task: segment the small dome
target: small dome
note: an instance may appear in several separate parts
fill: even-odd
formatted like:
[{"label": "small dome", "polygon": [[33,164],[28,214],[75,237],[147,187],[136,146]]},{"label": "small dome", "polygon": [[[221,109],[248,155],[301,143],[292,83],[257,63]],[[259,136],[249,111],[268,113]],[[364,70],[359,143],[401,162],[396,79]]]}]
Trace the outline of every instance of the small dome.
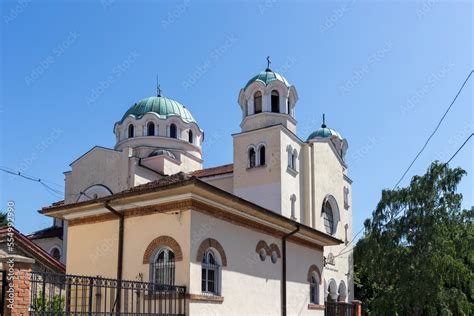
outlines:
[{"label": "small dome", "polygon": [[166,149],[157,149],[150,153],[148,157],[160,156],[162,155],[167,156],[171,158],[176,160],[176,157],[173,153]]},{"label": "small dome", "polygon": [[334,136],[338,137],[341,141],[343,139],[341,135],[335,130],[327,127],[325,123],[325,116],[323,113],[323,124],[322,124],[320,129],[317,130],[310,134],[307,140],[310,140],[316,138],[329,138],[333,136]]},{"label": "small dome", "polygon": [[154,113],[158,115],[161,119],[166,119],[172,116],[177,116],[181,118],[185,123],[197,123],[190,112],[185,106],[174,100],[161,96],[157,96],[155,97],[150,97],[142,100],[134,104],[124,115],[120,121],[120,125],[128,116],[138,119],[147,113]]},{"label": "small dome", "polygon": [[264,71],[260,72],[260,73],[249,80],[244,89],[245,89],[251,84],[254,82],[259,81],[266,85],[275,80],[277,80],[283,82],[287,87],[291,86],[287,80],[281,75],[275,72],[274,72],[269,68],[268,68]]},{"label": "small dome", "polygon": [[337,138],[342,139],[342,137],[336,130],[329,128],[324,125],[326,127],[322,127],[319,129],[310,134],[310,135],[308,138],[308,140],[315,138],[328,138],[334,136],[339,137]]}]

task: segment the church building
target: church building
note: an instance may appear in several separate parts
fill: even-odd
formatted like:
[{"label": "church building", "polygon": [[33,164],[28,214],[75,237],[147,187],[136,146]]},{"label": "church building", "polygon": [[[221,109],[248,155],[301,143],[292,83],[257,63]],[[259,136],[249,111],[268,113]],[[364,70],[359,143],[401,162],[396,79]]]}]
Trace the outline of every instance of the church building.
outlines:
[{"label": "church building", "polygon": [[290,315],[323,315],[325,302],[353,302],[352,228],[351,183],[345,158],[349,144],[337,131],[327,126],[323,119],[322,126],[303,139],[297,136],[296,107],[298,103],[298,91],[286,78],[270,69],[269,64],[266,69],[250,79],[238,93],[238,105],[243,113],[239,132],[233,135],[233,160],[231,164],[203,169],[203,161],[210,152],[203,152],[204,133],[188,107],[158,91],[157,95],[140,100],[133,104],[113,126],[116,142],[114,148],[94,147],[71,163],[69,171],[65,172],[65,200],[39,211],[64,226],[61,253],[66,264],[67,274],[97,276],[155,283],[185,286],[188,298],[186,309],[188,315],[280,315],[283,310]]}]

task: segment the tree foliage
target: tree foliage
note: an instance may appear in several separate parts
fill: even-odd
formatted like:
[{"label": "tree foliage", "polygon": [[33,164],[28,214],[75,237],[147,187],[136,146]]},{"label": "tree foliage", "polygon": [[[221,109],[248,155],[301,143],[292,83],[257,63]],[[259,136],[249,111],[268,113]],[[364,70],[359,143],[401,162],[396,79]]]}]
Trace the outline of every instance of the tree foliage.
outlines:
[{"label": "tree foliage", "polygon": [[365,235],[358,242],[354,252],[355,268],[356,297],[362,300],[364,309],[373,315],[474,315],[474,208],[467,210],[461,210],[462,195],[457,192],[457,186],[466,172],[460,168],[452,169],[445,165],[434,161],[424,176],[415,176],[408,187],[394,190],[383,190],[381,199],[371,217],[365,223]]}]

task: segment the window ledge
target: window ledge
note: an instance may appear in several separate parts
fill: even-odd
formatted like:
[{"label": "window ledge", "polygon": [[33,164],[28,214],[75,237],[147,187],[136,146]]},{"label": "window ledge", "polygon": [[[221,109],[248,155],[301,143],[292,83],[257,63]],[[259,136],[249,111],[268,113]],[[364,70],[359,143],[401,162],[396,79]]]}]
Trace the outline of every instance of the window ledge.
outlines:
[{"label": "window ledge", "polygon": [[252,167],[247,167],[247,170],[252,170],[261,168],[265,168],[266,166],[266,164],[262,164],[264,165],[259,165]]},{"label": "window ledge", "polygon": [[311,303],[309,304],[308,305],[308,309],[311,310],[324,310],[325,308],[325,306],[323,305],[315,304]]},{"label": "window ledge", "polygon": [[221,304],[224,300],[224,298],[223,296],[208,294],[188,294],[188,296],[189,300],[194,301],[200,302],[215,303]]},{"label": "window ledge", "polygon": [[287,168],[287,172],[294,176],[297,176],[298,175],[298,171],[288,166]]}]

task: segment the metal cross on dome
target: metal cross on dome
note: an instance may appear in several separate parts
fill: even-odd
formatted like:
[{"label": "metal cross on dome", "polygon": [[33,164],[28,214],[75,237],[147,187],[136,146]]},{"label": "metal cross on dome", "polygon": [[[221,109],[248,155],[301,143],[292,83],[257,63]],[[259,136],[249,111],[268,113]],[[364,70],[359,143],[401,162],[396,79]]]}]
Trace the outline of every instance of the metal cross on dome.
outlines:
[{"label": "metal cross on dome", "polygon": [[268,70],[271,63],[270,56],[267,56],[267,68]]},{"label": "metal cross on dome", "polygon": [[156,77],[157,91],[157,96],[160,97],[161,97],[161,94],[162,90],[161,90],[158,78],[158,74]]}]

